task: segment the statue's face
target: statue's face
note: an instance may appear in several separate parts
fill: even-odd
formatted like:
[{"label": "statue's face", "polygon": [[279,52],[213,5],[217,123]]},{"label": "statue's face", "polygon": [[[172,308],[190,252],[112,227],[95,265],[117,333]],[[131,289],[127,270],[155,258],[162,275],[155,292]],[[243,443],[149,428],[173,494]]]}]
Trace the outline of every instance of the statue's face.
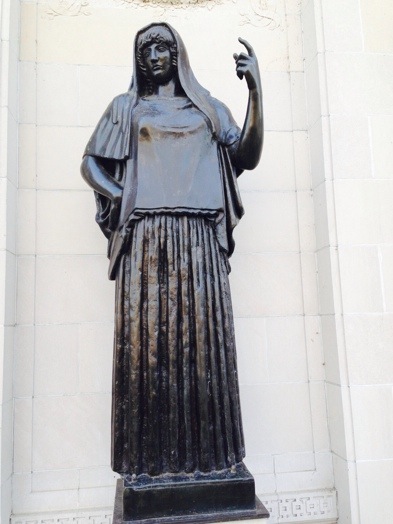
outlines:
[{"label": "statue's face", "polygon": [[144,47],[142,52],[147,74],[148,76],[154,83],[162,85],[168,83],[173,77],[175,73],[175,67],[173,63],[171,52],[168,45],[164,42],[158,43],[152,42]]}]

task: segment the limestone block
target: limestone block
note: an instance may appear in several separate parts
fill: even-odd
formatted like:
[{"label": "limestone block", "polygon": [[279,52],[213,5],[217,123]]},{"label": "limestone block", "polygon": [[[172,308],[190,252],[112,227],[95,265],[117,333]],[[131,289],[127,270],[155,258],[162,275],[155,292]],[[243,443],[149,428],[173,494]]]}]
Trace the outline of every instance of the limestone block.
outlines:
[{"label": "limestone block", "polygon": [[391,313],[393,310],[393,277],[392,273],[393,253],[393,248],[390,246],[383,246],[380,248],[381,258],[381,267],[383,282],[385,309]]},{"label": "limestone block", "polygon": [[330,116],[332,157],[334,179],[347,179],[368,178],[372,176],[371,153],[371,149],[368,119],[364,117],[357,118],[353,116],[337,115]]},{"label": "limestone block", "polygon": [[35,343],[34,380],[34,395],[69,395],[76,394],[79,388],[78,363],[78,325],[67,324],[69,325],[47,325],[36,326]]},{"label": "limestone block", "polygon": [[313,194],[310,190],[300,191],[298,190],[296,195],[297,201],[297,211],[299,224],[300,250],[303,252],[314,252],[316,247],[315,230],[314,208],[313,201]]},{"label": "limestone block", "polygon": [[377,182],[378,188],[379,200],[379,204],[381,227],[381,237],[382,243],[392,244],[393,240],[393,208],[391,204],[393,195],[393,180],[381,180]]},{"label": "limestone block", "polygon": [[296,202],[296,195],[292,192],[243,192],[242,199],[246,212],[245,216],[235,230],[236,249],[237,253],[248,252],[254,252],[258,253],[269,252],[295,252],[299,250],[298,229]]},{"label": "limestone block", "polygon": [[322,329],[320,315],[306,315],[304,318],[306,342],[307,354],[308,377],[310,381],[321,381],[325,380],[325,368],[324,370],[325,361],[323,351]]},{"label": "limestone block", "polygon": [[20,398],[14,400],[14,449],[13,454],[14,470],[14,474],[27,473],[31,472],[31,461],[33,441],[32,439],[33,417],[33,407],[31,398]]},{"label": "limestone block", "polygon": [[268,369],[270,382],[307,382],[307,366],[305,337],[304,320],[300,315],[295,317],[271,317],[266,319]]},{"label": "limestone block", "polygon": [[314,189],[313,194],[314,207],[315,217],[315,226],[316,246],[317,250],[329,246],[331,241],[329,235],[329,224],[327,212],[327,198],[326,194],[327,190],[327,183],[321,183]]},{"label": "limestone block", "polygon": [[390,21],[393,19],[393,5],[389,2],[382,0],[376,0],[371,3],[366,0],[360,0],[362,22],[362,27],[364,36],[365,50],[374,53],[393,53],[393,38]]},{"label": "limestone block", "polygon": [[372,144],[373,173],[375,178],[381,179],[393,179],[393,149],[392,145],[393,127],[393,117],[390,115],[384,115],[374,115],[370,117]]},{"label": "limestone block", "polygon": [[80,166],[84,150],[89,139],[93,131],[93,127],[68,127],[46,126],[39,126],[37,129],[37,185],[38,189],[50,189],[87,190],[89,188],[82,178],[80,172]]},{"label": "limestone block", "polygon": [[344,317],[345,325],[345,334],[349,375],[351,384],[357,385],[378,384],[389,384],[393,375],[393,357],[391,349],[391,340],[393,340],[393,314],[380,314],[378,315],[347,315]]},{"label": "limestone block", "polygon": [[318,452],[331,452],[330,439],[330,434],[328,426],[326,397],[325,382],[320,381],[318,382],[310,382],[309,386],[310,396],[310,405],[312,421],[312,426],[314,450]]},{"label": "limestone block", "polygon": [[354,429],[354,435],[357,460],[379,460],[391,458],[393,453],[393,443],[390,437],[393,430],[393,407],[392,388],[389,384],[384,386],[351,386],[351,394],[352,410]]},{"label": "limestone block", "polygon": [[288,2],[286,2],[286,8],[287,12],[286,17],[286,27],[288,43],[288,49],[289,71],[304,71],[303,45],[302,32],[300,11],[298,7],[294,10],[290,10],[288,7]]},{"label": "limestone block", "polygon": [[320,81],[319,73],[321,65],[321,56],[316,55],[310,62],[305,72],[305,78],[307,90],[307,115],[309,130],[318,120],[322,113],[322,108],[321,91],[323,88]]},{"label": "limestone block", "polygon": [[112,371],[113,322],[102,324],[93,324],[87,323],[78,325],[78,345],[79,351],[78,355],[79,367],[79,389],[81,393],[99,393],[101,392],[110,393],[112,389]]},{"label": "limestone block", "polygon": [[37,33],[37,7],[35,4],[22,1],[20,8],[20,45],[19,56],[21,61],[29,61],[33,62],[36,61],[37,55],[36,43]]},{"label": "limestone block", "polygon": [[[37,52],[38,61],[42,63],[104,65],[123,66],[130,65],[132,54],[132,40],[137,30],[152,21],[147,10],[141,10],[114,7],[110,8],[98,8],[92,2],[89,6],[89,13],[84,16],[50,16],[50,7],[45,3],[38,4],[37,29],[38,33]],[[110,30],[103,30],[103,28],[113,28]]]},{"label": "limestone block", "polygon": [[19,255],[34,255],[36,251],[36,199],[37,197],[35,189],[19,189],[18,194],[18,222],[17,251]]},{"label": "limestone block", "polygon": [[13,389],[15,398],[27,397],[31,397],[33,394],[34,368],[34,327],[31,325],[18,325],[16,328],[14,355]]},{"label": "limestone block", "polygon": [[289,491],[290,487],[296,491],[309,490],[314,490],[334,487],[334,478],[333,471],[332,456],[330,452],[325,453],[316,453],[315,456],[316,466],[314,471],[300,471],[285,473],[281,473],[277,474],[277,487],[278,491]]},{"label": "limestone block", "polygon": [[327,403],[331,448],[332,452],[341,457],[348,460],[354,459],[354,456],[348,454],[349,451],[347,447],[344,424],[344,417],[350,415],[351,411],[346,409],[348,406],[344,406],[343,402],[342,393],[343,387],[339,386],[339,385],[327,383],[326,385]]},{"label": "limestone block", "polygon": [[[16,185],[12,180],[8,179],[4,189],[4,184],[2,191],[4,195],[4,190],[5,188],[6,204],[6,229],[5,233],[4,246],[9,253],[16,254],[16,237],[17,233],[16,212],[17,205],[18,193]],[[0,201],[2,198],[0,196]]]},{"label": "limestone block", "polygon": [[306,96],[305,87],[305,74],[302,72],[291,72],[290,75],[291,88],[292,106],[292,110],[293,130],[306,130],[307,128]]},{"label": "limestone block", "polygon": [[[352,518],[358,518],[359,514],[359,507],[357,497],[352,497],[351,488],[357,485],[358,479],[357,475],[358,465],[354,462],[349,462],[336,455],[333,455],[333,459],[338,499],[338,503],[340,507],[340,516],[350,522]],[[371,524],[373,520],[369,520],[369,524]]]},{"label": "limestone block", "polygon": [[76,469],[61,469],[63,470],[43,471],[35,472],[32,476],[32,491],[40,492],[57,491],[77,489],[79,486],[79,471]]},{"label": "limestone block", "polygon": [[326,71],[330,110],[332,114],[344,114],[354,116],[373,114],[391,114],[393,110],[393,92],[390,87],[393,81],[393,55],[340,53],[326,53]]},{"label": "limestone block", "polygon": [[19,124],[19,137],[18,135],[19,144],[18,153],[19,151],[18,162],[18,189],[33,189],[36,185],[36,157],[37,153],[36,126],[33,124]]},{"label": "limestone block", "polygon": [[6,280],[5,285],[5,292],[3,296],[7,298],[4,305],[4,309],[2,312],[4,315],[4,326],[14,326],[16,321],[16,299],[15,292],[17,281],[17,263],[16,256],[8,251],[2,251],[0,254],[0,267],[5,267]]},{"label": "limestone block", "polygon": [[[301,280],[299,255],[295,253],[278,253],[276,254],[237,254],[233,255],[232,270],[230,277],[235,316],[252,316],[250,317],[269,315],[294,315],[303,313],[301,294]],[[253,279],[249,279],[249,275],[254,275]]]},{"label": "limestone block", "polygon": [[35,124],[37,112],[36,101],[37,86],[36,85],[36,64],[32,61],[21,61],[19,64],[19,124]]},{"label": "limestone block", "polygon": [[13,512],[17,514],[41,512],[43,507],[48,511],[61,511],[77,507],[78,501],[78,491],[75,490],[39,491],[32,491],[31,487],[32,483],[32,473],[24,473],[13,475]]},{"label": "limestone block", "polygon": [[6,250],[7,233],[6,229],[7,225],[7,194],[8,180],[3,176],[0,180],[0,211],[1,215],[0,236],[0,250]]},{"label": "limestone block", "polygon": [[34,324],[35,292],[35,257],[31,255],[32,256],[19,256],[17,263],[17,271],[18,275],[17,284],[17,324]]},{"label": "limestone block", "polygon": [[[335,184],[336,205],[337,219],[337,231],[339,244],[374,244],[383,241],[382,218],[380,183],[372,180],[353,181],[351,180],[341,180]],[[385,191],[392,195],[393,184],[387,184]],[[392,186],[388,192],[389,185]]]},{"label": "limestone block", "polygon": [[112,282],[106,281],[104,277],[107,272],[107,260],[105,256],[74,255],[76,256],[43,256],[37,257],[36,300],[36,323],[69,323],[92,322],[105,322],[113,320],[114,299],[114,287]]},{"label": "limestone block", "polygon": [[241,398],[245,439],[248,453],[256,454],[262,450],[267,453],[303,452],[312,450],[312,427],[309,401],[308,384],[291,382],[283,384],[277,383],[272,383],[268,385],[241,385]]},{"label": "limestone block", "polygon": [[[311,128],[309,132],[310,150],[311,169],[312,185],[315,190],[325,179],[324,152],[323,143],[322,118],[319,118]],[[318,234],[317,237],[318,240]]]},{"label": "limestone block", "polygon": [[318,301],[317,268],[316,256],[312,253],[300,253],[301,263],[302,286],[304,314],[309,315],[315,315],[319,312]]},{"label": "limestone block", "polygon": [[74,65],[50,64],[37,63],[37,121],[38,125],[43,125],[74,126],[78,124],[78,67]]},{"label": "limestone block", "polygon": [[[33,437],[35,445],[33,451],[33,470],[71,469],[90,466],[91,464],[104,465],[109,464],[110,442],[110,394],[96,394],[94,395],[62,396],[42,396],[34,398],[34,414]],[[59,453],[59,438],[62,442],[61,453]]]},{"label": "limestone block", "polygon": [[344,49],[349,52],[359,52],[363,51],[363,46],[362,25],[360,17],[360,9],[359,0],[348,0],[344,3],[339,0],[322,0],[323,25],[324,29],[324,39],[326,51],[336,51],[340,52]]},{"label": "limestone block", "polygon": [[12,512],[12,478],[11,476],[2,483],[1,500],[1,519],[7,521]]},{"label": "limestone block", "polygon": [[326,380],[332,383],[339,384],[341,383],[339,362],[338,344],[337,340],[336,319],[334,315],[321,315],[321,323],[324,345],[323,349],[325,358],[325,364]]},{"label": "limestone block", "polygon": [[334,309],[333,295],[331,283],[332,274],[331,251],[329,247],[324,247],[317,252],[318,283],[319,299],[319,313],[323,315],[330,314],[334,314],[335,308]]},{"label": "limestone block", "polygon": [[[81,488],[86,488],[103,487],[114,486],[119,475],[111,470],[110,466],[109,466],[97,467],[91,467],[83,469],[84,468],[80,469],[79,474],[80,472],[79,480]],[[113,504],[113,500],[111,504]]]},{"label": "limestone block", "polygon": [[[392,460],[378,460],[376,461],[370,461],[360,462],[356,464],[356,469],[358,481],[360,511],[365,524],[372,524],[374,521],[382,524],[388,524],[391,518],[390,489],[393,483],[393,464]],[[378,504],[374,503],[378,500]]]},{"label": "limestone block", "polygon": [[[12,112],[10,108],[3,108],[1,110],[2,115],[1,120],[3,120],[6,125],[6,133],[2,130],[3,136],[7,138],[7,173],[6,175],[10,182],[16,187],[18,182],[18,143],[17,139],[18,135],[18,118]],[[2,119],[5,111],[7,114],[7,118]],[[15,85],[13,89],[17,90],[19,88]],[[15,75],[17,75],[17,71],[15,71]]]},{"label": "limestone block", "polygon": [[264,110],[265,114],[266,130],[272,130],[279,131],[283,130],[287,131],[292,130],[291,97],[290,90],[290,75],[286,72],[266,72],[262,78],[264,94]]},{"label": "limestone block", "polygon": [[[2,412],[2,423],[1,442],[1,446],[3,457],[1,465],[1,474],[3,479],[6,480],[12,476],[13,468],[12,456],[13,454],[13,426],[12,422],[13,418],[13,397],[5,399],[3,395]],[[4,369],[10,369],[9,367]]]},{"label": "limestone block", "polygon": [[[127,91],[129,87],[131,79],[131,67],[85,66],[79,67],[79,118],[81,126],[90,126],[95,127],[107,107],[114,97]],[[85,146],[83,146],[81,153],[83,152]]]},{"label": "limestone block", "polygon": [[38,191],[37,196],[37,253],[42,255],[49,254],[76,254],[80,255],[89,254],[106,254],[107,242],[94,220],[96,210],[94,197],[91,191],[74,191],[62,190],[60,191]]},{"label": "limestone block", "polygon": [[[4,407],[6,403],[11,402],[12,404],[13,394],[13,380],[12,376],[13,356],[13,351],[15,340],[15,331],[14,326],[6,326],[2,326],[3,345],[2,352],[2,367],[4,371],[4,375],[2,387],[0,394],[0,402],[2,402],[3,409],[2,416],[2,422],[5,432],[12,431],[10,427],[10,422],[12,419],[12,407]],[[8,458],[12,456],[12,452],[4,456],[8,457]],[[5,460],[6,464],[8,468],[8,461]],[[8,413],[11,417],[7,419]]]},{"label": "limestone block", "polygon": [[80,488],[78,492],[78,499],[80,507],[103,507],[112,505],[115,497],[115,482],[113,486],[109,486],[89,488]]},{"label": "limestone block", "polygon": [[377,241],[380,234],[380,220],[378,211],[378,187],[376,183],[372,181],[362,182],[347,181],[336,184],[336,204],[338,223],[338,232],[340,243],[369,243]]},{"label": "limestone block", "polygon": [[315,454],[312,452],[302,452],[298,453],[288,453],[276,455],[274,457],[274,468],[277,473],[291,473],[309,471],[314,471],[316,467]]},{"label": "limestone block", "polygon": [[293,138],[294,162],[296,185],[297,190],[309,190],[311,187],[311,169],[310,162],[309,139],[308,132],[302,131],[296,131],[292,132]]},{"label": "limestone block", "polygon": [[238,374],[240,384],[259,384],[268,382],[269,378],[267,354],[267,345],[265,319],[261,318],[247,318],[235,318],[235,331],[237,352]]},{"label": "limestone block", "polygon": [[[246,191],[263,190],[270,191],[291,190],[295,190],[294,155],[294,150],[291,133],[282,131],[282,132],[271,131],[265,133],[263,154],[258,168],[251,172],[246,171],[240,176],[238,180],[241,191]],[[277,155],[277,151],[280,151],[280,155]]]},{"label": "limestone block", "polygon": [[252,455],[247,453],[245,460],[248,469],[253,472],[253,475],[264,474],[269,474],[274,473],[274,456],[271,454],[264,454]]},{"label": "limestone block", "polygon": [[317,33],[317,29],[315,26],[315,1],[309,1],[302,7],[302,15],[303,37],[303,51],[305,62],[306,67],[308,67],[309,63],[313,60],[316,55],[318,51]]},{"label": "limestone block", "polygon": [[274,493],[276,489],[276,481],[275,474],[270,473],[266,474],[256,474],[252,476],[254,476],[256,493],[259,494]]},{"label": "limestone block", "polygon": [[383,310],[383,301],[381,275],[377,248],[365,246],[361,247],[339,248],[339,259],[341,279],[343,309],[344,313],[365,313],[378,312]]}]

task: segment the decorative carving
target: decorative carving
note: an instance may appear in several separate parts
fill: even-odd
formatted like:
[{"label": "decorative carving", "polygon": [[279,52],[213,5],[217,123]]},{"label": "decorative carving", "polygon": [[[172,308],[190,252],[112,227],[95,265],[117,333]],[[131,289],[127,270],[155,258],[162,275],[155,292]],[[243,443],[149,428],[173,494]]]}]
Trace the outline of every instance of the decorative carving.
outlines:
[{"label": "decorative carving", "polygon": [[52,20],[59,16],[71,16],[90,15],[89,6],[89,0],[52,0],[49,5],[46,9],[45,13],[46,17]]},{"label": "decorative carving", "polygon": [[175,11],[181,9],[204,8],[211,10],[215,7],[227,3],[238,4],[240,19],[240,25],[250,24],[259,27],[265,27],[271,30],[282,28],[285,9],[278,0],[247,0],[244,2],[241,0],[113,0],[119,5],[135,9],[148,8],[162,9],[162,16],[169,12]]},{"label": "decorative carving", "polygon": [[294,523],[316,522],[320,523],[325,522],[329,524],[337,519],[336,494],[333,490],[324,492],[316,492],[301,494],[296,493],[278,496],[279,497],[269,496],[261,499],[263,503],[269,512],[272,524],[276,522],[285,523],[289,524]]},{"label": "decorative carving", "polygon": [[[167,13],[181,9],[204,8],[210,10],[219,5],[229,2],[239,5],[240,25],[244,25],[249,24],[258,27],[265,27],[272,30],[283,27],[284,9],[281,9],[279,0],[248,0],[244,2],[237,0],[110,0],[109,5],[114,3],[121,6],[136,9],[144,8],[161,9],[160,17],[164,18]],[[52,20],[60,16],[71,16],[90,15],[90,0],[50,0],[49,5],[46,9],[44,16]]]},{"label": "decorative carving", "polygon": [[[210,10],[216,6],[224,3],[224,0],[116,0],[117,3],[124,6],[134,8],[160,8],[164,10],[164,12],[178,10],[178,9],[201,8],[201,7],[206,8]],[[235,3],[237,0],[231,0]]]},{"label": "decorative carving", "polygon": [[250,0],[247,2],[248,6],[244,11],[241,7],[240,12],[241,18],[240,25],[250,24],[257,27],[265,27],[273,30],[283,27],[284,9],[280,10],[277,0]]},{"label": "decorative carving", "polygon": [[25,515],[23,517],[11,517],[11,524],[112,524],[112,511],[108,510],[99,512],[78,514],[74,513],[42,516],[37,517]]},{"label": "decorative carving", "polygon": [[[336,493],[334,490],[312,492],[275,494],[264,496],[261,500],[270,513],[270,518],[269,523],[273,524],[278,522],[287,524],[304,523],[330,524],[337,520]],[[40,515],[24,515],[20,517],[15,516],[11,518],[11,524],[112,524],[112,511],[108,509],[99,511],[77,513],[76,512]]]}]

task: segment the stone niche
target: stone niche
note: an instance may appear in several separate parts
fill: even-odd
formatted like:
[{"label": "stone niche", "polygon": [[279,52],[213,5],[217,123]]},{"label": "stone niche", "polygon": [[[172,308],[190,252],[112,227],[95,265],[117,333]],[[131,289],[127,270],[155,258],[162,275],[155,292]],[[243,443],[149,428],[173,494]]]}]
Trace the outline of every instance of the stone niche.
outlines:
[{"label": "stone niche", "polygon": [[105,279],[107,267],[106,244],[94,222],[94,197],[79,175],[80,157],[93,128],[113,96],[127,90],[131,76],[132,39],[137,30],[151,21],[165,20],[177,29],[185,41],[195,75],[219,99],[228,104],[240,126],[244,120],[248,91],[235,75],[232,54],[239,51],[238,35],[250,40],[259,58],[263,84],[266,131],[263,158],[257,170],[241,175],[239,182],[246,214],[236,231],[237,250],[231,261],[231,282],[237,342],[240,386],[247,455],[245,462],[255,478],[257,494],[271,513],[271,522],[336,522],[336,504],[325,398],[325,374],[317,290],[315,222],[310,164],[310,135],[307,121],[302,30],[303,3],[298,0],[73,0],[20,0],[18,20],[20,24],[18,114],[19,155],[17,196],[18,204],[16,241],[17,286],[14,371],[14,448],[12,505],[14,524],[34,521],[110,523],[116,480],[109,466],[111,378],[114,286]]}]

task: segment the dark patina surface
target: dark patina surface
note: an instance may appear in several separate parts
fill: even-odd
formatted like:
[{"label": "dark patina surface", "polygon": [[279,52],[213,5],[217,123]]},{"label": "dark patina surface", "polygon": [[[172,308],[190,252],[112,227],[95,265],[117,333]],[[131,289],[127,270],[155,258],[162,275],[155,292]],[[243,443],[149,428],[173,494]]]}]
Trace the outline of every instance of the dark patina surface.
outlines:
[{"label": "dark patina surface", "polygon": [[112,468],[122,476],[117,485],[114,523],[209,522],[267,517],[268,513],[255,496],[254,479],[242,462],[245,454],[240,406],[232,309],[228,277],[230,256],[234,248],[232,232],[243,213],[236,180],[244,169],[253,169],[259,162],[263,140],[262,95],[257,59],[251,45],[239,38],[248,52],[234,55],[237,76],[246,80],[249,92],[248,109],[243,127],[239,129],[226,105],[211,96],[197,81],[190,67],[185,47],[178,33],[166,23],[149,25],[137,33],[134,45],[134,72],[129,90],[112,101],[97,126],[86,148],[82,168],[82,176],[94,190],[97,206],[97,221],[108,240],[109,276],[116,284],[112,419]]}]

